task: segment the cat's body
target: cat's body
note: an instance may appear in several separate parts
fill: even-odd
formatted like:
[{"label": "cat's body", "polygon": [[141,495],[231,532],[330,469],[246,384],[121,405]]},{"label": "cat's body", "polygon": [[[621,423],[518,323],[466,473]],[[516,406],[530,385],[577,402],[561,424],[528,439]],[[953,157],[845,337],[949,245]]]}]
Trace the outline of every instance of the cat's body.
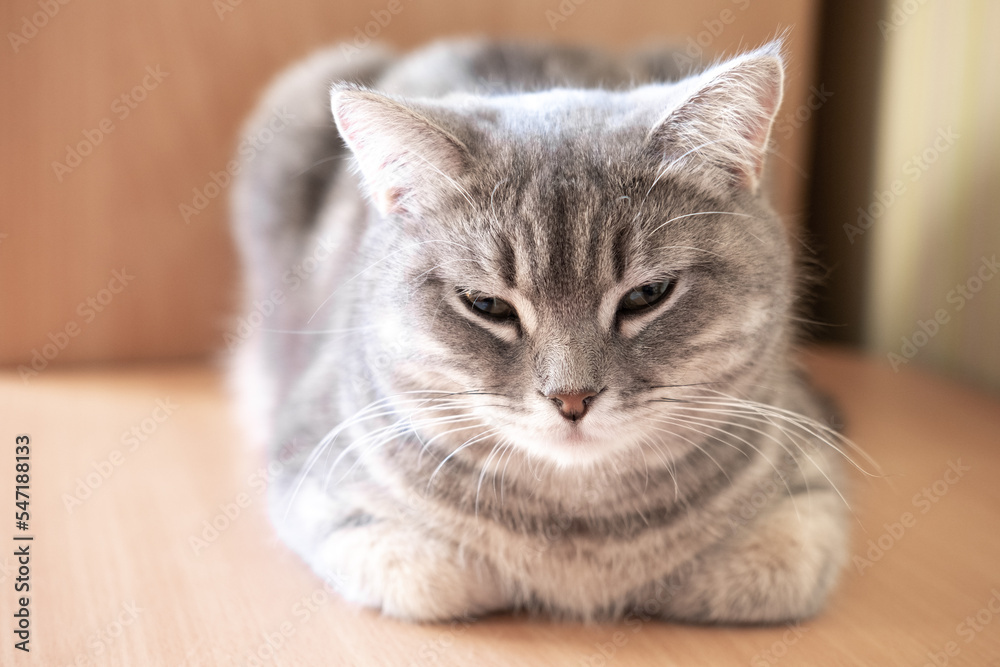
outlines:
[{"label": "cat's body", "polygon": [[399,60],[373,47],[350,59],[331,49],[284,75],[264,100],[248,131],[255,136],[275,112],[295,118],[245,166],[235,192],[236,224],[252,305],[263,322],[241,351],[236,381],[272,456],[271,511],[280,536],[349,599],[410,620],[434,620],[513,608],[530,608],[582,619],[613,617],[638,608],[648,615],[697,621],[774,622],[806,617],[821,608],[846,551],[845,511],[833,435],[816,423],[820,408],[792,363],[795,268],[783,228],[757,191],[764,148],[781,93],[781,62],[773,46],[678,84],[643,85],[675,78],[666,53],[621,60],[588,51],[461,42],[442,44]]}]

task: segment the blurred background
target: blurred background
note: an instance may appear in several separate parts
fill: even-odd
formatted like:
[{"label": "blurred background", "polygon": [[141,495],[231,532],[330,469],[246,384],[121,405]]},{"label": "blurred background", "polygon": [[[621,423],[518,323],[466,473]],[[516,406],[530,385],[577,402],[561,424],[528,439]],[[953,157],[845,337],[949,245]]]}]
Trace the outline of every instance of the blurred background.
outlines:
[{"label": "blurred background", "polygon": [[771,162],[774,202],[823,279],[810,306],[813,338],[858,347],[897,370],[918,365],[1000,391],[1000,205],[1000,2],[989,0],[822,1],[818,0],[559,0],[492,2],[445,0],[342,0],[338,2],[215,0],[133,3],[122,0],[5,0],[0,11],[5,44],[0,47],[0,364],[17,371],[26,382],[56,365],[213,358],[223,347],[241,300],[235,258],[228,232],[228,164],[237,151],[239,127],[266,83],[283,68],[322,45],[345,40],[361,50],[373,39],[405,50],[441,36],[461,34],[590,44],[616,50],[672,41],[691,69],[788,31],[789,83],[775,129]]}]

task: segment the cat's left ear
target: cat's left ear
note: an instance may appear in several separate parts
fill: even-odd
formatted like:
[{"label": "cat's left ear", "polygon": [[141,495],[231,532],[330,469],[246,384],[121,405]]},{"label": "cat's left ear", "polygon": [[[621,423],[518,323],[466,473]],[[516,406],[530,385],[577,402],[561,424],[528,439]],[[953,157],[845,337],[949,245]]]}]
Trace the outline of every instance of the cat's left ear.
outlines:
[{"label": "cat's left ear", "polygon": [[757,50],[738,56],[686,81],[687,94],[679,104],[655,124],[648,137],[648,145],[662,161],[665,169],[708,168],[740,187],[756,191],[761,177],[772,125],[782,98],[784,70],[780,41],[775,41]]},{"label": "cat's left ear", "polygon": [[390,97],[349,85],[334,87],[331,93],[331,106],[335,122],[342,137],[353,153],[374,205],[383,216],[394,214],[415,214],[431,203],[442,190],[456,186],[454,181],[464,170],[468,153],[463,143],[417,110]]}]

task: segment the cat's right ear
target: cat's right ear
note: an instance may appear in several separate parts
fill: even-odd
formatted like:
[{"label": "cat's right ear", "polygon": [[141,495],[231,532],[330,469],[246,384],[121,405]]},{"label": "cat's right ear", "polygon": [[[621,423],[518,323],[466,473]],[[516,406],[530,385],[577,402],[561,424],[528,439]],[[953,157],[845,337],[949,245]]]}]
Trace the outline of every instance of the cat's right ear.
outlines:
[{"label": "cat's right ear", "polygon": [[418,213],[442,188],[455,187],[454,179],[464,170],[468,150],[459,140],[417,111],[389,97],[353,86],[334,86],[331,95],[331,108],[338,130],[355,157],[373,203],[383,216]]},{"label": "cat's right ear", "polygon": [[681,103],[656,124],[650,133],[648,141],[652,151],[663,161],[665,171],[673,168],[687,170],[705,168],[704,177],[724,175],[726,181],[756,192],[761,177],[772,125],[781,102],[784,77],[782,45],[780,40],[720,64],[680,84],[688,88]]}]

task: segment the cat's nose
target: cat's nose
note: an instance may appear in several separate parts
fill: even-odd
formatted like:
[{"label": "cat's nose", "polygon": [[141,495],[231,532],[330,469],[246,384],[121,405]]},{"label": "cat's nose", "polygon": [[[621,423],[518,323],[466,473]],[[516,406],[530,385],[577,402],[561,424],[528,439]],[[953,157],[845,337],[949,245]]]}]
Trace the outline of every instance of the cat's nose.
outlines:
[{"label": "cat's nose", "polygon": [[564,418],[574,422],[583,418],[592,402],[599,392],[597,391],[586,390],[577,392],[556,392],[544,395],[555,404]]}]

